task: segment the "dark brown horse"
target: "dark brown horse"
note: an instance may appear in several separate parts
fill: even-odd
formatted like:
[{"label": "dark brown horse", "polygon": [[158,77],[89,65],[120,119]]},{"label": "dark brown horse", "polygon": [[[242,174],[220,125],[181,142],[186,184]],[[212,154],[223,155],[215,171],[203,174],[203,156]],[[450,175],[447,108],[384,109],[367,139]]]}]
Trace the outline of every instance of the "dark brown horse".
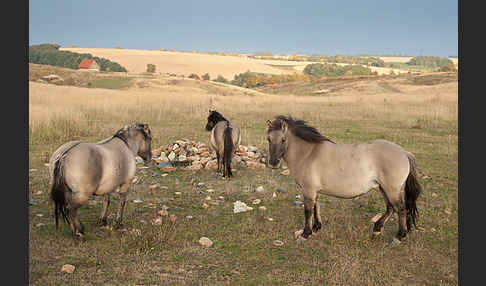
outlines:
[{"label": "dark brown horse", "polygon": [[236,125],[230,122],[218,112],[209,110],[209,115],[207,119],[206,130],[211,132],[210,139],[210,146],[216,151],[218,170],[223,172],[223,176],[228,178],[233,176],[231,169],[231,163],[234,152],[238,149],[241,140],[240,133],[240,128]]},{"label": "dark brown horse", "polygon": [[269,167],[278,168],[282,158],[286,161],[291,175],[302,192],[304,197],[305,225],[302,235],[304,239],[320,229],[322,225],[319,205],[317,201],[319,193],[341,198],[353,198],[366,193],[373,189],[378,188],[383,195],[386,205],[386,213],[374,224],[373,237],[381,234],[385,224],[393,212],[397,212],[399,229],[393,243],[399,243],[410,230],[412,223],[415,227],[418,214],[416,201],[422,190],[417,178],[415,156],[396,144],[383,140],[376,140],[355,144],[337,144],[328,138],[320,134],[315,128],[308,125],[302,120],[295,120],[290,117],[280,115],[271,121],[267,121],[268,126],[269,158]]}]

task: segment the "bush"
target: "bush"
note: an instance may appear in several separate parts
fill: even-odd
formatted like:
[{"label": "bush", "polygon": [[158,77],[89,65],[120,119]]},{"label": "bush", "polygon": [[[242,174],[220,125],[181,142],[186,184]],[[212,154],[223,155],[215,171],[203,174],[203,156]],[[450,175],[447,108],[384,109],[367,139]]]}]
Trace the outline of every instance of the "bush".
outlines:
[{"label": "bush", "polygon": [[310,64],[305,67],[303,71],[304,74],[311,76],[315,78],[330,77],[334,77],[346,75],[346,76],[369,75],[376,74],[366,67],[359,65],[351,65],[339,66],[335,64],[326,64],[316,63],[314,64]]},{"label": "bush", "polygon": [[190,78],[200,80],[200,78],[197,74],[193,73],[192,73],[187,77]]},{"label": "bush", "polygon": [[207,74],[202,75],[202,79],[205,80],[210,80],[210,76],[209,73],[205,73]]},{"label": "bush", "polygon": [[220,75],[218,75],[216,79],[215,79],[212,81],[224,83],[229,83],[229,81],[227,79]]},{"label": "bush", "polygon": [[453,62],[450,59],[441,57],[433,56],[416,56],[418,57],[414,57],[406,64],[412,65],[428,67],[433,68],[441,68],[445,66],[451,65],[454,66]]},{"label": "bush", "polygon": [[156,69],[156,66],[153,64],[147,64],[147,67],[146,72],[151,73],[155,73]]}]

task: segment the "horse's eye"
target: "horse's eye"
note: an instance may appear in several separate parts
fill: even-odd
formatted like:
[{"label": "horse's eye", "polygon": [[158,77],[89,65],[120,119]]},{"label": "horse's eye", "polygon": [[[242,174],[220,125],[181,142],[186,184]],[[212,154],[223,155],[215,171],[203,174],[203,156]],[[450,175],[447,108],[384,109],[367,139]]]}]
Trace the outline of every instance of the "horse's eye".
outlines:
[{"label": "horse's eye", "polygon": [[270,142],[270,137],[267,137],[267,141]]}]

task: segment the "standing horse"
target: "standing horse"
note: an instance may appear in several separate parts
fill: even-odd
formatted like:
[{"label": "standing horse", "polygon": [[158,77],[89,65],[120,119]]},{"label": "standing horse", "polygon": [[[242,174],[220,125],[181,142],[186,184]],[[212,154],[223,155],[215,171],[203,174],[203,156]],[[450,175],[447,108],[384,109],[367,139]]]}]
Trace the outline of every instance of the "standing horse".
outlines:
[{"label": "standing horse", "polygon": [[148,164],[151,160],[151,132],[148,125],[138,123],[131,125],[127,125],[118,131],[111,137],[96,143],[92,143],[77,141],[68,142],[59,147],[51,156],[49,165],[51,189],[51,197],[55,205],[55,214],[56,228],[58,228],[58,218],[60,213],[66,222],[70,224],[74,236],[84,237],[84,227],[78,218],[77,209],[86,202],[91,195],[104,196],[103,207],[99,223],[102,227],[107,224],[107,210],[110,203],[110,194],[119,188],[120,201],[115,228],[121,228],[123,213],[129,185],[133,178],[136,170],[135,156],[140,156]]},{"label": "standing horse", "polygon": [[209,110],[209,115],[207,119],[206,130],[211,132],[210,139],[210,146],[216,151],[218,170],[223,172],[223,176],[228,178],[232,176],[231,165],[233,154],[238,148],[241,140],[239,127],[233,123],[231,123],[218,112]]},{"label": "standing horse", "polygon": [[399,230],[392,243],[399,243],[411,229],[411,223],[415,226],[418,215],[416,201],[422,189],[417,179],[415,156],[396,144],[383,140],[374,140],[357,144],[337,144],[319,133],[315,128],[308,125],[302,120],[295,120],[290,117],[279,115],[272,121],[268,120],[269,164],[270,168],[279,168],[282,157],[287,164],[291,175],[304,196],[305,226],[302,235],[304,239],[321,228],[320,206],[317,202],[318,194],[328,195],[340,198],[353,198],[366,193],[375,188],[379,188],[384,197],[386,204],[386,213],[374,224],[373,233],[373,238],[381,234],[385,224],[394,211],[398,213],[398,219]]}]

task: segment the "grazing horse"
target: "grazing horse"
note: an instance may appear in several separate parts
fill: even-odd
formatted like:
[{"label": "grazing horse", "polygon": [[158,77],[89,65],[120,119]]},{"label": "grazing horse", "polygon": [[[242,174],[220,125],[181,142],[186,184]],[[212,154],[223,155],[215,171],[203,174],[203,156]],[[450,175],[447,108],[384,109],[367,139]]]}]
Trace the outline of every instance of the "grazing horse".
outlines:
[{"label": "grazing horse", "polygon": [[340,198],[353,198],[366,193],[375,188],[379,188],[386,203],[386,212],[374,225],[372,238],[382,234],[384,226],[394,211],[398,213],[398,233],[392,241],[393,244],[399,243],[411,229],[412,223],[416,228],[416,222],[418,215],[416,201],[422,189],[417,179],[415,156],[396,144],[385,140],[375,140],[354,144],[337,144],[328,138],[320,134],[315,128],[308,125],[302,120],[295,120],[289,116],[278,115],[273,121],[267,120],[268,128],[267,132],[269,145],[269,167],[274,168],[279,168],[282,157],[287,164],[291,175],[302,192],[304,199],[305,225],[302,235],[304,239],[321,228],[320,206],[317,202],[319,193]]},{"label": "grazing horse", "polygon": [[206,130],[211,132],[210,139],[210,146],[216,151],[218,170],[223,172],[223,177],[229,177],[233,176],[231,169],[231,162],[235,151],[238,150],[241,139],[240,134],[240,128],[235,124],[230,122],[218,112],[209,110],[209,115],[207,119]]},{"label": "grazing horse", "polygon": [[151,160],[151,132],[148,125],[138,123],[131,125],[127,125],[116,132],[113,136],[96,143],[77,141],[68,142],[59,147],[51,156],[49,166],[51,190],[51,197],[55,205],[55,213],[56,228],[58,228],[58,218],[60,213],[66,222],[69,223],[74,237],[84,237],[84,227],[78,217],[77,211],[80,206],[85,203],[91,195],[104,196],[103,207],[99,223],[102,227],[107,224],[107,211],[110,201],[110,193],[119,189],[120,201],[115,228],[121,228],[123,213],[129,185],[133,179],[136,169],[135,156],[140,156],[147,165]]}]

